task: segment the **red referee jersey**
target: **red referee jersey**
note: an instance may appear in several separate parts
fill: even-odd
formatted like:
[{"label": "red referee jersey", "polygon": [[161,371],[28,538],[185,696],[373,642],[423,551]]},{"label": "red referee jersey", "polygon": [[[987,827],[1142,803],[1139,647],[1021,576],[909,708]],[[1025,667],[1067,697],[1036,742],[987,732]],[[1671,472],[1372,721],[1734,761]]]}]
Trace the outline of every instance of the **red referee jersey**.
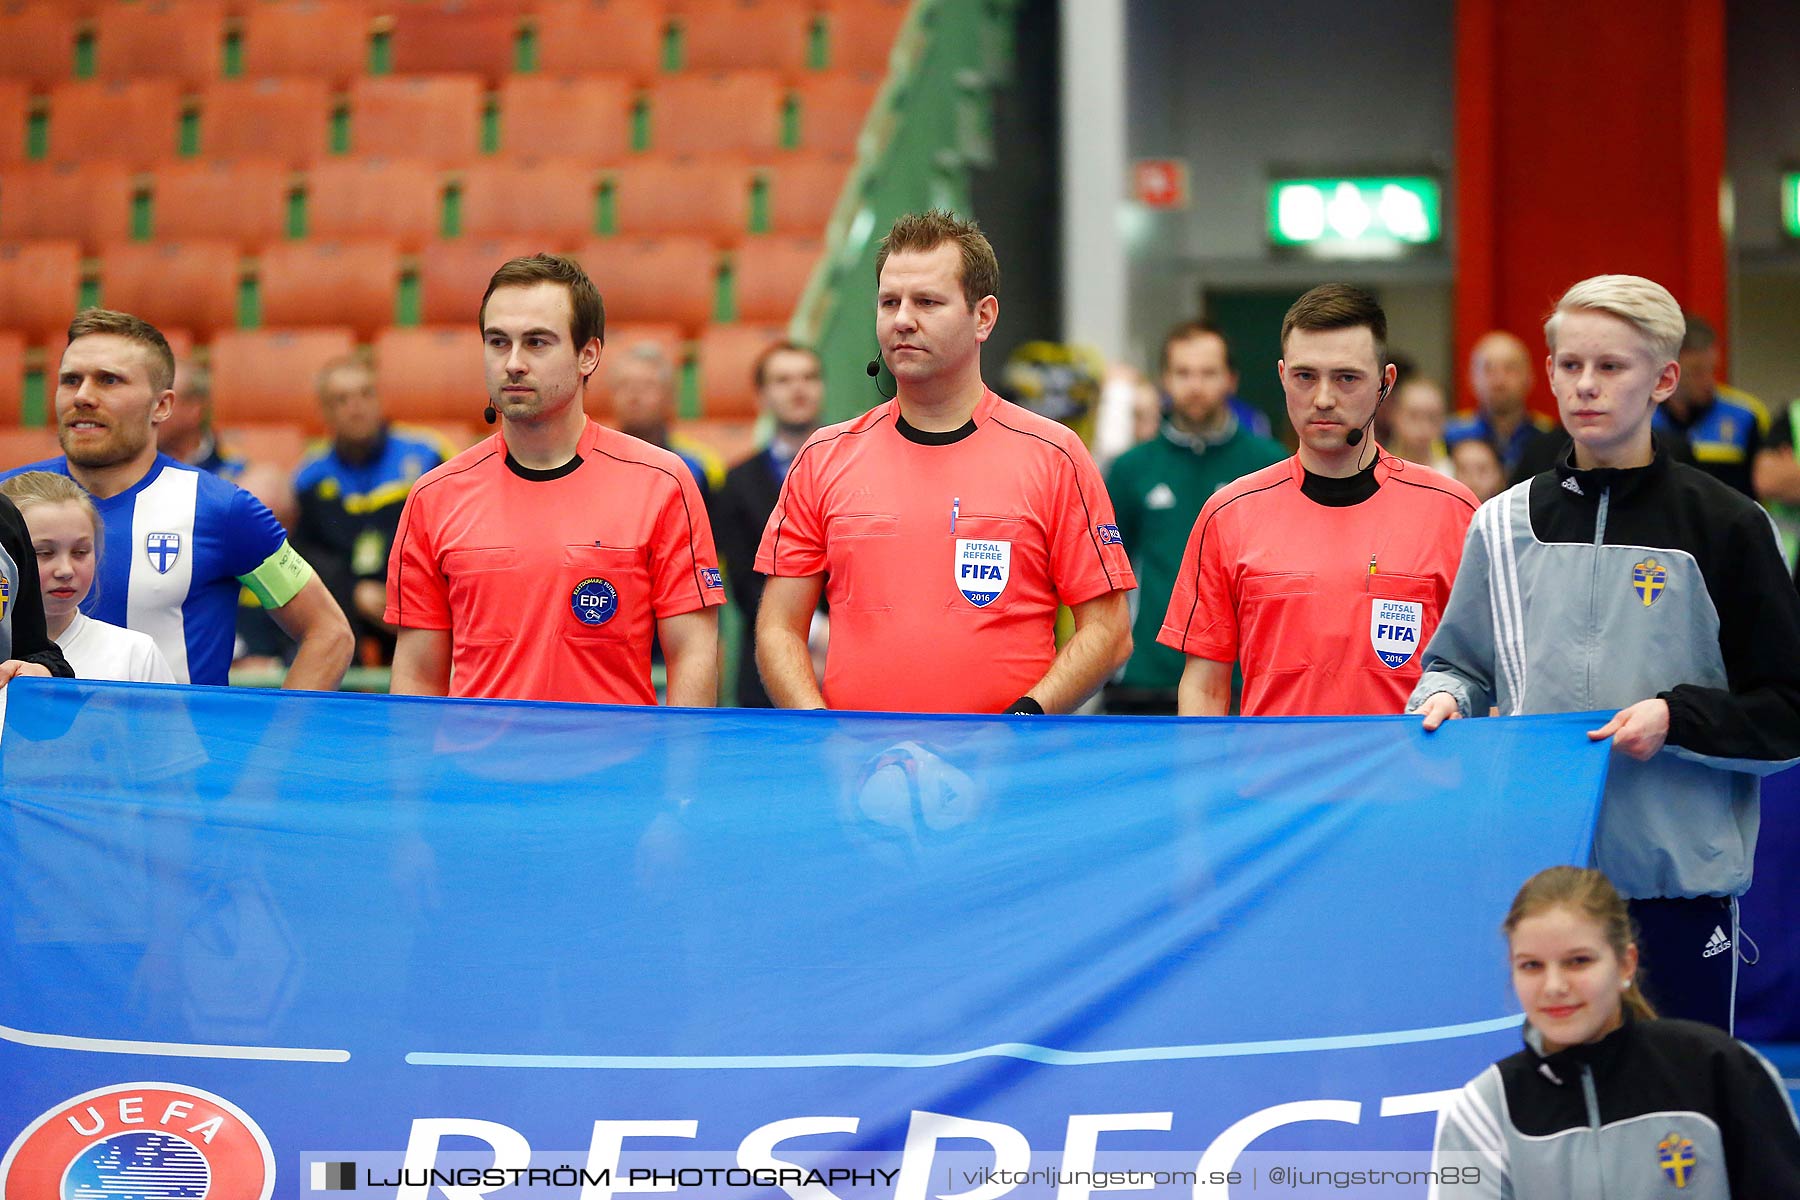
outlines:
[{"label": "red referee jersey", "polygon": [[451,630],[453,696],[639,704],[657,702],[649,672],[655,620],[723,603],[724,594],[707,517],[691,472],[677,455],[589,421],[570,466],[544,472],[513,465],[499,433],[423,476],[406,501],[389,563],[385,619],[396,627]]},{"label": "red referee jersey", "polygon": [[830,708],[920,712],[1001,712],[1040,680],[1055,656],[1054,625],[1059,602],[1072,605],[1136,586],[1103,483],[1085,447],[1071,430],[1004,401],[988,390],[964,430],[930,435],[903,425],[897,400],[815,434],[797,455],[764,534],[755,569],[775,577],[825,574],[831,624],[822,694]]},{"label": "red referee jersey", "polygon": [[1448,599],[1477,501],[1465,486],[1431,469],[1382,453],[1374,468],[1374,494],[1346,506],[1322,503],[1303,493],[1304,471],[1296,456],[1241,478],[1212,495],[1193,528],[1158,641],[1192,656],[1241,664],[1244,678],[1243,715],[1399,714],[1420,674],[1423,648],[1435,630]]}]

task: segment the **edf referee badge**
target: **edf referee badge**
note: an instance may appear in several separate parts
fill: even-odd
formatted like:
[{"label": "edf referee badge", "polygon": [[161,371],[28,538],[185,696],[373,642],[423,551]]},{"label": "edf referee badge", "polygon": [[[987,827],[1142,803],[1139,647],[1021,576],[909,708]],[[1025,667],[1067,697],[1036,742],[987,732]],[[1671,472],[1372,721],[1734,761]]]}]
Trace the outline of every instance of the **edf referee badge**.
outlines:
[{"label": "edf referee badge", "polygon": [[1004,591],[1010,576],[1011,541],[957,538],[955,544],[954,572],[957,588],[969,602],[979,608],[984,608],[993,603]]},{"label": "edf referee badge", "polygon": [[1423,606],[1421,602],[1389,600],[1377,597],[1372,600],[1370,633],[1371,645],[1380,661],[1390,669],[1397,669],[1411,660],[1418,651],[1423,619]]},{"label": "edf referee badge", "polygon": [[1644,607],[1650,607],[1667,587],[1668,570],[1653,558],[1648,558],[1633,565],[1632,584]]},{"label": "edf referee badge", "polygon": [[597,626],[605,624],[615,616],[618,610],[618,595],[615,587],[608,581],[599,577],[590,577],[581,581],[574,589],[571,596],[571,610],[576,619],[582,624],[588,626]]}]

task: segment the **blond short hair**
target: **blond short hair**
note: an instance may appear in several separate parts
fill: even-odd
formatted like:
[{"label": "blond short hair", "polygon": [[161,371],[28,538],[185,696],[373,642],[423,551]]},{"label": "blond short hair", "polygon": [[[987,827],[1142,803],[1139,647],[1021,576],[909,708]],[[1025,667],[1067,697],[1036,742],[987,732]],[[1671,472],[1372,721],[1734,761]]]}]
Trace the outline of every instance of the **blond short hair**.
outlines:
[{"label": "blond short hair", "polygon": [[1571,286],[1557,303],[1544,328],[1547,346],[1554,353],[1561,318],[1565,313],[1583,311],[1602,312],[1622,320],[1636,328],[1648,342],[1655,357],[1664,362],[1676,360],[1687,326],[1681,308],[1669,291],[1661,285],[1643,277],[1616,274],[1591,277]]},{"label": "blond short hair", "polygon": [[43,504],[57,504],[71,502],[78,504],[89,518],[93,528],[96,546],[101,542],[103,530],[102,520],[89,494],[70,477],[57,473],[41,471],[32,471],[13,476],[0,483],[0,493],[10,498],[23,515],[31,508]]}]

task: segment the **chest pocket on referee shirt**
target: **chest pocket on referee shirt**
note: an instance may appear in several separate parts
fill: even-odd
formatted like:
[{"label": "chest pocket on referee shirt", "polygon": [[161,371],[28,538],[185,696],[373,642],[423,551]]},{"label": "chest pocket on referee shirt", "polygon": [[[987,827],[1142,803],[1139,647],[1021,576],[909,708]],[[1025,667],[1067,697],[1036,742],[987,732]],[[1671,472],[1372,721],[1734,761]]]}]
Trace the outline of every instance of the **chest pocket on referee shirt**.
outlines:
[{"label": "chest pocket on referee shirt", "polygon": [[1417,669],[1420,665],[1424,646],[1439,620],[1436,585],[1430,577],[1392,573],[1367,576],[1369,600],[1365,617],[1369,650],[1360,660],[1377,670]]},{"label": "chest pocket on referee shirt", "polygon": [[510,547],[451,550],[444,555],[443,566],[449,606],[453,621],[453,637],[465,644],[501,644],[518,637],[521,621],[519,609],[515,605],[495,603],[496,574],[514,571],[519,553]]},{"label": "chest pocket on referee shirt", "polygon": [[948,571],[952,586],[944,606],[951,612],[996,614],[1010,609],[1019,594],[1019,573],[1025,564],[1026,547],[1022,544],[1030,529],[1024,519],[1006,516],[960,513],[952,533],[948,534],[949,563],[934,569]]},{"label": "chest pocket on referee shirt", "polygon": [[642,549],[583,545],[564,546],[564,561],[561,593],[568,607],[558,618],[566,638],[578,643],[592,641],[614,641],[624,638],[632,631],[645,629],[653,620],[647,563]]},{"label": "chest pocket on referee shirt", "polygon": [[1264,671],[1303,670],[1313,665],[1310,649],[1318,640],[1318,631],[1313,629],[1310,616],[1317,583],[1315,575],[1308,572],[1279,572],[1246,575],[1242,580],[1238,616],[1240,645],[1253,644],[1263,649],[1263,654],[1259,669]]},{"label": "chest pocket on referee shirt", "polygon": [[828,597],[832,607],[850,611],[889,611],[894,605],[889,590],[905,574],[901,562],[900,518],[893,514],[848,514],[831,517],[827,532],[830,579]]}]

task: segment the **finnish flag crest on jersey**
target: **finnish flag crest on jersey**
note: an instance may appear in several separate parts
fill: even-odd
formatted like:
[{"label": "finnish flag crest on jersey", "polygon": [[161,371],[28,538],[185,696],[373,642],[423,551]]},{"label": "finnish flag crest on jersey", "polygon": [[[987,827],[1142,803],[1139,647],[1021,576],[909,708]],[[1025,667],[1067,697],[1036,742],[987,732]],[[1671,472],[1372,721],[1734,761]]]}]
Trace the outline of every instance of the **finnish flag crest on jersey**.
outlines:
[{"label": "finnish flag crest on jersey", "polygon": [[147,558],[152,567],[160,574],[166,574],[172,569],[179,557],[181,549],[181,535],[173,532],[152,532],[146,535],[145,549]]},{"label": "finnish flag crest on jersey", "polygon": [[968,601],[977,607],[986,607],[995,601],[1004,591],[1009,578],[1011,549],[1011,541],[957,538],[953,567],[957,588]]},{"label": "finnish flag crest on jersey", "polygon": [[1374,598],[1372,602],[1370,635],[1372,647],[1382,663],[1390,669],[1397,669],[1412,659],[1419,649],[1422,627],[1423,605],[1419,602]]}]

